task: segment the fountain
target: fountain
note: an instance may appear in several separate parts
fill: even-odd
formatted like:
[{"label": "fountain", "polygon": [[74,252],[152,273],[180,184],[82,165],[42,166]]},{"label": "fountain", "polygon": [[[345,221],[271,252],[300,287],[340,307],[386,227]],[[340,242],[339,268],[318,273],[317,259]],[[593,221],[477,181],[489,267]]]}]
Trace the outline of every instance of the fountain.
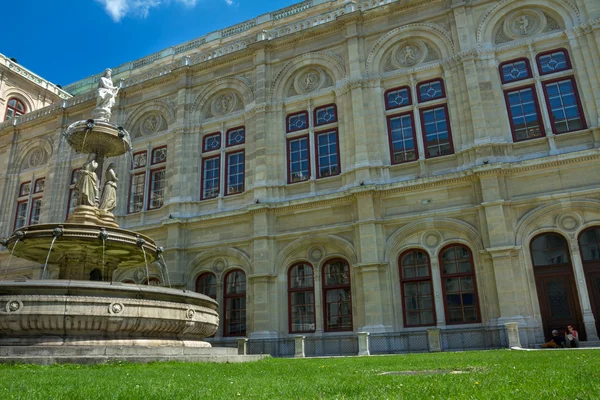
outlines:
[{"label": "fountain", "polygon": [[[131,150],[130,137],[126,130],[109,122],[118,87],[113,87],[109,69],[100,81],[97,93],[97,106],[92,113],[94,118],[73,123],[64,134],[69,145],[77,151],[88,155],[77,182],[77,207],[64,223],[31,225],[19,229],[1,243],[14,255],[43,265],[41,280],[0,281],[0,356],[4,362],[19,361],[47,363],[59,361],[78,362],[82,356],[88,362],[103,360],[110,356],[138,361],[159,360],[158,353],[173,359],[182,359],[183,355],[194,355],[196,361],[208,357],[214,361],[215,354],[225,356],[222,361],[238,361],[236,349],[213,349],[204,339],[216,333],[219,321],[216,301],[202,294],[163,287],[133,285],[111,281],[116,268],[144,267],[148,278],[148,264],[162,260],[162,250],[151,238],[119,227],[112,212],[116,204],[116,187],[118,179],[111,163],[105,171],[103,193],[99,197],[104,158],[121,156]],[[58,266],[58,280],[46,279],[50,273],[49,264]]]}]

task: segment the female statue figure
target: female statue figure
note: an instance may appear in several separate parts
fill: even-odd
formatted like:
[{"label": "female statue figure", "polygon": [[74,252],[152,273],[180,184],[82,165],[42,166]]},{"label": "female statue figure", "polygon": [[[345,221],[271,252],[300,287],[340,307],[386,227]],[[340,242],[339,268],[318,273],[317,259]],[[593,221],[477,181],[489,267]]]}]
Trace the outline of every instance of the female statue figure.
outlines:
[{"label": "female statue figure", "polygon": [[116,194],[117,184],[118,180],[116,172],[114,170],[116,164],[112,163],[107,167],[104,177],[104,181],[105,180],[99,207],[100,210],[106,212],[110,212],[115,209],[116,205]]},{"label": "female statue figure", "polygon": [[78,205],[96,206],[96,201],[98,194],[98,179],[95,171],[98,167],[95,153],[90,153],[87,160],[83,165],[79,173],[78,179],[75,188],[78,193]]},{"label": "female statue figure", "polygon": [[93,111],[93,117],[99,119],[110,120],[111,114],[111,110],[115,103],[115,99],[120,88],[114,86],[111,77],[112,72],[111,69],[106,69],[102,77],[100,78],[97,91],[97,103],[96,107]]}]

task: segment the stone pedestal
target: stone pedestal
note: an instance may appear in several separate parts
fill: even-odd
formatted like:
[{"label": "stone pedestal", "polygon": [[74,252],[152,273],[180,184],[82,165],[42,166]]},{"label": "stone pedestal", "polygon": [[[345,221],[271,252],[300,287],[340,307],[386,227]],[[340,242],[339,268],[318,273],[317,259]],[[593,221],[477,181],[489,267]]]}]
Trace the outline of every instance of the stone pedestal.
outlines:
[{"label": "stone pedestal", "polygon": [[83,205],[78,205],[75,209],[73,213],[69,215],[66,222],[69,223],[76,224],[93,225],[98,226],[96,225],[105,226],[99,215],[99,211],[96,207]]},{"label": "stone pedestal", "polygon": [[358,355],[361,356],[369,356],[370,352],[369,347],[370,347],[369,338],[370,333],[368,332],[359,332],[358,335]]},{"label": "stone pedestal", "polygon": [[237,339],[238,356],[239,355],[247,355],[247,349],[248,339],[246,338],[240,338],[242,339]]},{"label": "stone pedestal", "polygon": [[432,352],[438,352],[442,351],[441,346],[440,334],[440,330],[438,329],[428,329],[427,332],[429,351]]},{"label": "stone pedestal", "polygon": [[508,340],[508,347],[511,348],[516,347],[521,348],[521,344],[519,335],[518,322],[508,322],[503,325],[506,327],[506,332]]},{"label": "stone pedestal", "polygon": [[294,357],[299,358],[304,358],[305,356],[305,336],[297,336],[294,338],[295,342],[295,353]]}]

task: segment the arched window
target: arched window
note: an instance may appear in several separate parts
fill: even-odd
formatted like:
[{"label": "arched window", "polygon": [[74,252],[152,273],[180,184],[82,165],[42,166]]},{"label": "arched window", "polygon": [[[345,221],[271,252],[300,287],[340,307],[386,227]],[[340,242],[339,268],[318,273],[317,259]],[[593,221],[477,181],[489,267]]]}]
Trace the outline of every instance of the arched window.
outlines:
[{"label": "arched window", "polygon": [[289,317],[289,329],[290,333],[310,332],[315,332],[315,305],[313,268],[310,264],[304,263],[299,263],[292,266],[288,272],[288,295]]},{"label": "arched window", "polygon": [[244,272],[240,270],[232,270],[225,277],[224,305],[225,323],[224,336],[246,336],[246,277]]},{"label": "arched window", "polygon": [[196,287],[195,292],[203,294],[215,300],[216,300],[217,296],[216,291],[217,286],[216,283],[216,275],[210,272],[206,272],[199,275],[196,281]]},{"label": "arched window", "polygon": [[474,267],[471,252],[466,246],[460,245],[450,245],[442,250],[440,254],[440,262],[443,294],[445,299],[446,324],[451,324],[474,323],[480,321],[478,298]]},{"label": "arched window", "polygon": [[430,261],[428,256],[424,251],[418,250],[409,250],[400,255],[399,260],[402,295],[405,327],[422,326],[434,325],[435,321],[435,309],[434,305]]},{"label": "arched window", "polygon": [[582,232],[579,238],[579,244],[581,252],[583,263],[591,262],[600,262],[600,227],[592,227]]},{"label": "arched window", "polygon": [[569,250],[568,245],[564,237],[558,234],[552,233],[538,235],[531,243],[531,249],[534,266],[538,267],[543,266],[570,264]]},{"label": "arched window", "polygon": [[103,280],[103,276],[101,270],[97,268],[95,269],[94,269],[90,272],[90,276],[89,280],[92,281],[101,281]]},{"label": "arched window", "polygon": [[342,259],[328,260],[323,267],[323,288],[325,331],[352,331],[352,307],[351,298],[350,269],[348,263]]},{"label": "arched window", "polygon": [[7,104],[5,116],[5,120],[9,120],[15,117],[25,114],[27,111],[25,104],[20,100],[16,98],[10,98]]}]

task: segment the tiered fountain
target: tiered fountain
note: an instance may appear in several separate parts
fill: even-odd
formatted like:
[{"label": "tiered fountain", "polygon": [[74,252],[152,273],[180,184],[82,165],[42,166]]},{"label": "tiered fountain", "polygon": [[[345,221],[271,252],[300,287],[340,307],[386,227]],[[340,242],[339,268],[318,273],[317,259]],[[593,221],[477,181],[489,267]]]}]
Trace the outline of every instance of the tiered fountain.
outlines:
[{"label": "tiered fountain", "polygon": [[[32,225],[18,229],[3,243],[13,255],[43,265],[42,280],[6,281],[0,283],[0,360],[35,362],[93,362],[113,357],[138,361],[161,359],[157,354],[172,356],[167,359],[182,359],[177,355],[198,355],[195,359],[214,358],[215,354],[231,354],[231,352],[216,352],[204,339],[214,334],[218,326],[217,303],[209,297],[192,292],[160,287],[117,283],[111,278],[115,269],[144,267],[148,276],[148,265],[162,259],[162,249],[150,238],[119,227],[111,211],[115,208],[117,177],[111,164],[106,168],[101,197],[100,184],[104,158],[120,156],[131,151],[130,137],[126,130],[109,122],[118,88],[113,86],[109,69],[100,81],[97,93],[97,106],[92,113],[93,119],[73,123],[65,133],[66,140],[75,150],[89,155],[79,174],[76,186],[77,206],[65,223]],[[58,268],[58,279],[50,281],[48,265]]]}]

